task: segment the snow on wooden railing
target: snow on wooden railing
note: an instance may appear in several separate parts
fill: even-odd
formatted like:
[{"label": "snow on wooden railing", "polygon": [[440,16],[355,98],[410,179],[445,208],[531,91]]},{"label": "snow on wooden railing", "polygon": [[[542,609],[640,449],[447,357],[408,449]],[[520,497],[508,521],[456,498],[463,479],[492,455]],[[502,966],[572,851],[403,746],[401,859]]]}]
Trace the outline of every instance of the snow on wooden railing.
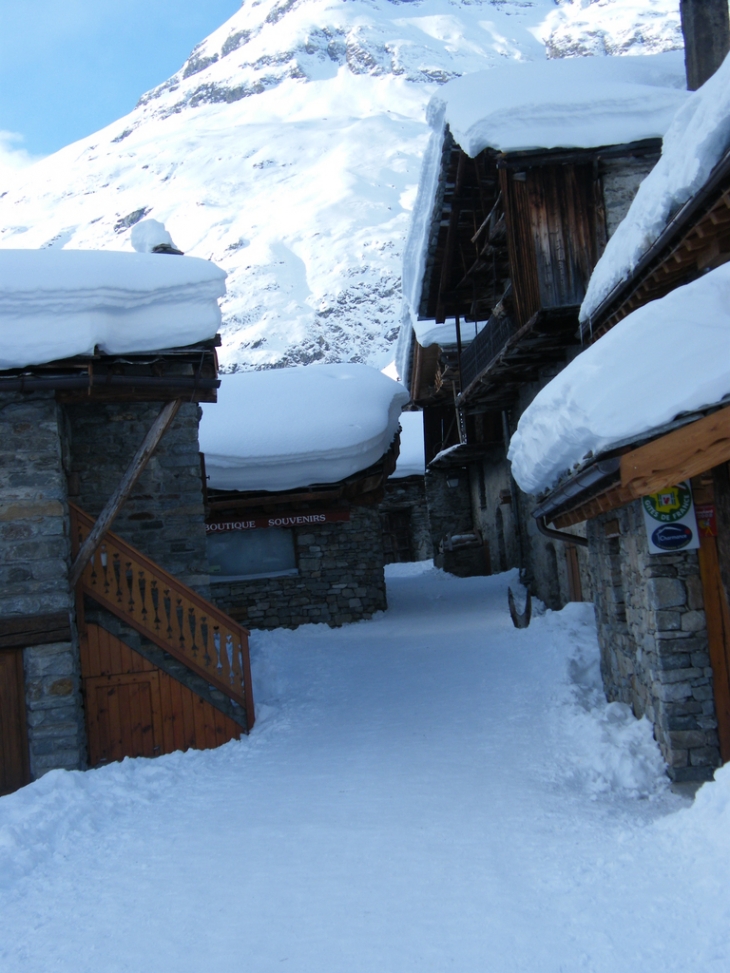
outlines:
[{"label": "snow on wooden railing", "polygon": [[[113,533],[107,531],[81,576],[79,584],[82,591],[155,644],[169,653],[245,709],[248,729],[254,725],[254,714],[247,631],[223,612]],[[75,554],[94,526],[95,520],[71,503],[72,541]]]}]

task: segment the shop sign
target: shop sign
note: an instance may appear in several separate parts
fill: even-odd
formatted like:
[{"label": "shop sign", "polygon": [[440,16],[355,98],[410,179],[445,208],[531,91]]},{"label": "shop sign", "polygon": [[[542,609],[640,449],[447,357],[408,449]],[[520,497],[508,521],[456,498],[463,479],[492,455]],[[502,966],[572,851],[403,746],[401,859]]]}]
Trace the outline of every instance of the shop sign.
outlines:
[{"label": "shop sign", "polygon": [[232,519],[206,523],[206,534],[213,534],[231,531],[243,531],[272,528],[286,528],[316,526],[327,523],[350,522],[350,512],[349,508],[303,513],[281,513],[264,517]]},{"label": "shop sign", "polygon": [[642,498],[642,504],[649,548],[651,554],[671,553],[675,551],[697,549],[699,545],[699,534],[690,485],[687,481]]},{"label": "shop sign", "polygon": [[700,537],[717,537],[717,528],[715,506],[711,504],[703,504],[701,505],[696,505],[695,509],[698,527]]}]

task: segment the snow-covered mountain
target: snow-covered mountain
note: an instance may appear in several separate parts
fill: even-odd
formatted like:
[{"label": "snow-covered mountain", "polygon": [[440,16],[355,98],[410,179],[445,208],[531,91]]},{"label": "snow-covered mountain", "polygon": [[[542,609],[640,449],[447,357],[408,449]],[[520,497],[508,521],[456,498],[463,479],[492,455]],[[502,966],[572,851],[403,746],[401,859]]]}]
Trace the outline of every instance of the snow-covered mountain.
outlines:
[{"label": "snow-covered mountain", "polygon": [[221,364],[230,368],[317,361],[365,361],[381,367],[390,361],[400,315],[400,260],[427,136],[426,105],[436,86],[457,75],[483,69],[505,58],[536,60],[547,56],[652,53],[682,46],[677,0],[246,0],[239,12],[198,46],[177,74],[144,96],[128,117],[6,179],[0,190],[0,247],[131,249],[129,229],[146,214],[165,222],[177,245],[190,254],[213,259],[229,272]]}]

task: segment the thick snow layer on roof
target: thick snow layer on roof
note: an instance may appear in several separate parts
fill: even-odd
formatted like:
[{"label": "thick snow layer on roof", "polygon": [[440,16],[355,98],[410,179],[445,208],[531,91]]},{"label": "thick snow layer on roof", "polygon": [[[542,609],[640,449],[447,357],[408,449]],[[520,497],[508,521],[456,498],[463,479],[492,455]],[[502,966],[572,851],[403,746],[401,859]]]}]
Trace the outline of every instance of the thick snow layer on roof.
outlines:
[{"label": "thick snow layer on roof", "polygon": [[730,264],[726,264],[705,276],[632,313],[570,363],[560,374],[541,390],[521,418],[509,450],[513,473],[521,489],[534,494],[554,485],[559,476],[591,455],[598,455],[618,443],[638,439],[681,414],[716,404],[730,393]]},{"label": "thick snow layer on roof", "polygon": [[425,456],[423,418],[423,412],[404,412],[400,417],[401,432],[400,439],[400,451],[395,471],[392,475],[391,479],[425,474]]},{"label": "thick snow layer on roof", "polygon": [[586,57],[510,63],[495,69],[473,73],[450,81],[433,96],[432,105],[444,104],[444,117],[457,143],[469,156],[474,157],[487,147],[502,151],[577,147],[588,148],[625,143],[663,135],[676,111],[687,100],[684,60],[681,51],[654,55],[626,57]]},{"label": "thick snow layer on roof", "polygon": [[628,57],[586,57],[506,64],[494,69],[472,73],[448,82],[432,98],[427,111],[432,134],[424,157],[418,191],[403,256],[403,314],[396,355],[398,373],[407,383],[413,334],[422,346],[456,342],[453,322],[442,325],[418,319],[430,229],[442,155],[445,127],[448,123],[456,142],[472,157],[488,146],[503,151],[564,147],[590,148],[662,136],[678,107],[687,101],[683,53],[678,52]]},{"label": "thick snow layer on roof", "polygon": [[643,255],[660,235],[676,211],[701,188],[730,145],[730,56],[717,72],[679,108],[664,137],[662,155],[658,163],[641,185],[624,220],[615,231],[593,273],[581,311],[581,320],[588,320],[613,289],[630,275]]},{"label": "thick snow layer on roof", "polygon": [[217,299],[225,294],[225,272],[211,262],[198,258],[142,253],[45,249],[41,250],[0,250],[0,368],[17,368],[78,355],[92,354],[97,346],[103,353],[113,354],[141,352],[187,345],[213,337],[220,326],[221,316]]},{"label": "thick snow layer on roof", "polygon": [[216,405],[205,406],[199,434],[210,486],[217,489],[278,491],[322,483],[335,483],[374,464],[387,452],[398,429],[401,410],[409,398],[403,386],[374,369],[361,364],[324,364],[224,375]]}]

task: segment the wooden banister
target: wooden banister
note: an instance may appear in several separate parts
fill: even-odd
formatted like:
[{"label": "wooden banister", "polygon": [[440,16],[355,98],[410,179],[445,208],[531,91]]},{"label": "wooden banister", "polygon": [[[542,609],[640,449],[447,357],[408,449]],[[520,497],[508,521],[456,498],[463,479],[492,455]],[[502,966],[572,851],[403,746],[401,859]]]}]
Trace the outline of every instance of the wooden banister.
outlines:
[{"label": "wooden banister", "polygon": [[[106,532],[100,540],[98,548],[82,572],[78,585],[81,590],[145,637],[177,659],[245,709],[248,730],[254,725],[254,706],[251,682],[248,640],[248,631],[215,606],[112,532]],[[73,553],[77,553],[93,529],[94,519],[70,502]]]}]

